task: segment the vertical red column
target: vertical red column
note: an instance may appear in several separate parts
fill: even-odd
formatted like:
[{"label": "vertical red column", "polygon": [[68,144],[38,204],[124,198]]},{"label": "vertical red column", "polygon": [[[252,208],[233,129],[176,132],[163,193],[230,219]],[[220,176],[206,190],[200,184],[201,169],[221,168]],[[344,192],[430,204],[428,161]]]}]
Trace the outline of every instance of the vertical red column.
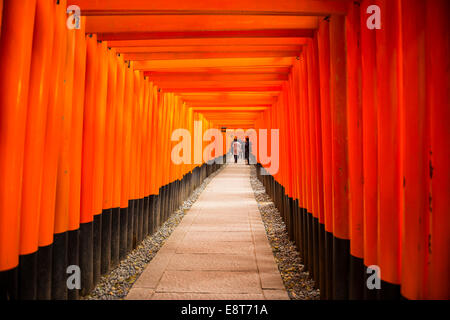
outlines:
[{"label": "vertical red column", "polygon": [[104,176],[105,172],[104,168],[105,154],[105,135],[107,99],[108,73],[107,42],[103,41],[98,41],[97,48],[96,63],[98,67],[96,75],[96,91],[94,95],[95,106],[94,109],[94,143],[93,150],[94,152],[93,161],[93,239],[94,283],[95,285],[100,278],[101,272],[101,250],[102,224],[103,200]]},{"label": "vertical red column", "polygon": [[319,287],[324,293],[326,290],[326,279],[325,246],[325,227],[324,223],[325,217],[324,211],[323,172],[322,138],[321,117],[321,107],[320,78],[320,74],[318,50],[318,35],[316,33],[311,44],[311,51],[312,65],[314,69],[313,77],[315,101],[315,106],[313,115],[313,119],[315,126],[315,133],[316,137],[315,141],[316,157],[316,182],[317,204],[317,221],[316,221],[318,256],[317,262],[319,275],[318,274],[319,283]]},{"label": "vertical red column", "polygon": [[398,17],[399,9],[399,1],[379,0],[380,12],[391,12],[381,15],[382,29],[376,31],[377,94],[378,110],[378,163],[383,164],[383,170],[379,170],[378,183],[378,201],[379,205],[378,224],[378,264],[381,270],[381,279],[385,281],[381,286],[381,297],[394,298],[399,297],[401,244],[401,203],[400,199],[401,185],[400,153],[399,116],[401,100],[399,94],[400,87],[399,82],[399,50],[400,22]]},{"label": "vertical red column", "polygon": [[311,180],[313,196],[313,217],[312,224],[314,256],[314,269],[315,279],[320,287],[321,282],[320,275],[320,263],[319,220],[322,209],[322,202],[319,194],[322,190],[319,189],[319,152],[318,148],[319,144],[319,139],[318,134],[321,130],[320,123],[316,120],[318,119],[320,99],[317,58],[317,44],[314,38],[310,40],[307,51],[308,53],[308,69],[309,87],[311,136],[312,168],[312,182]]},{"label": "vertical red column", "polygon": [[[365,27],[367,15],[363,14],[365,10],[373,1],[367,0],[361,3],[361,57],[362,79],[362,90],[361,88],[363,110],[362,115],[362,136],[363,142],[362,146],[363,162],[363,175],[364,179],[363,190],[363,207],[364,211],[363,224],[363,246],[365,273],[367,278],[367,266],[377,265],[377,238],[378,192],[378,135],[376,94],[377,90],[376,86],[377,82],[376,77],[376,46],[375,39],[376,31]],[[365,290],[365,299],[372,299],[376,298],[376,290]]]},{"label": "vertical red column", "polygon": [[82,153],[81,184],[80,211],[80,254],[81,282],[81,296],[86,294],[93,288],[93,223],[93,156],[95,151],[94,146],[94,115],[96,87],[95,87],[97,68],[96,58],[97,46],[97,40],[95,35],[86,35],[86,73],[85,94],[83,116],[83,130]]},{"label": "vertical red column", "polygon": [[117,233],[119,235],[113,236],[111,252],[111,266],[113,267],[119,263],[121,249],[125,245],[123,241],[126,235],[126,226],[127,208],[121,208],[122,185],[124,180],[122,176],[123,165],[124,136],[123,138],[124,126],[124,107],[125,85],[125,77],[126,67],[124,63],[123,58],[120,54],[116,54],[117,74],[115,121],[115,138],[114,142],[115,146],[114,153],[114,175],[113,198],[112,202],[113,212],[112,231],[113,235]]},{"label": "vertical red column", "polygon": [[113,194],[115,182],[114,177],[115,147],[115,137],[117,133],[116,126],[116,115],[117,73],[117,68],[116,55],[114,49],[108,48],[106,55],[107,81],[105,124],[104,155],[104,170],[103,181],[102,204],[101,261],[101,274],[105,274],[109,271],[111,263],[111,248],[112,240],[117,234],[112,231],[113,213]]},{"label": "vertical red column", "polygon": [[14,298],[16,294],[15,289],[15,275],[11,272],[5,272],[18,266],[19,258],[21,184],[22,180],[24,148],[26,129],[28,90],[29,83],[36,0],[25,2],[11,1],[5,2],[3,9],[3,18],[0,42],[1,46],[0,55],[1,62],[0,69],[1,78],[0,87],[0,149],[2,156],[0,160],[0,174],[1,178],[0,185],[0,275],[2,283],[6,282],[7,292],[0,292],[1,296]]},{"label": "vertical red column", "polygon": [[128,225],[132,216],[132,208],[129,204],[130,196],[130,164],[131,142],[132,110],[134,85],[134,76],[130,64],[126,63],[124,67],[124,92],[123,115],[123,120],[122,149],[121,158],[122,162],[121,167],[121,188],[120,213],[121,227],[119,260],[125,257],[131,244],[129,242],[132,225]]},{"label": "vertical red column", "polygon": [[330,17],[330,96],[332,135],[332,190],[333,212],[333,233],[334,237],[333,246],[333,299],[348,299],[349,249],[349,191],[348,158],[347,109],[347,93],[346,55],[345,16],[336,16]]},{"label": "vertical red column", "polygon": [[[56,251],[54,244],[56,195],[57,191],[58,163],[61,149],[63,123],[62,119],[64,112],[64,85],[66,50],[66,42],[67,30],[66,25],[65,2],[61,2],[54,6],[55,12],[55,28],[51,60],[54,67],[50,75],[50,93],[47,111],[46,128],[44,148],[44,161],[41,191],[41,200],[39,218],[39,245],[40,247],[38,261],[38,299],[49,299],[54,296],[52,285],[53,281],[52,276],[55,275],[52,270],[53,266],[53,251]],[[58,243],[62,244],[63,240]]]},{"label": "vertical red column", "polygon": [[[0,32],[1,30],[2,25],[2,21],[3,5],[3,0],[0,0]],[[1,31],[0,33],[0,38],[1,36]]]},{"label": "vertical red column", "polygon": [[450,24],[447,16],[450,9],[450,3],[445,0],[437,0],[435,1],[426,1],[426,77],[427,107],[430,113],[430,144],[431,148],[429,152],[430,157],[429,174],[431,180],[430,191],[430,215],[429,228],[431,235],[428,241],[429,264],[426,299],[450,299],[450,276],[448,271],[450,267],[450,234],[447,229],[450,224],[450,135],[448,120],[450,117],[450,40]]},{"label": "vertical red column", "polygon": [[350,246],[350,275],[349,298],[358,300],[363,299],[365,283],[364,279],[363,248],[363,169],[362,136],[362,115],[361,86],[361,50],[360,3],[351,3],[346,19],[347,61],[347,116],[349,171],[348,171],[350,182],[349,202]]},{"label": "vertical red column", "polygon": [[54,5],[44,1],[38,1],[36,5],[36,14],[31,62],[29,90],[27,106],[26,131],[25,140],[22,187],[20,223],[20,252],[19,290],[21,299],[37,299],[37,260],[39,221],[39,212],[41,196],[41,186],[43,170],[45,129],[50,84],[48,80],[51,70],[51,51],[53,42],[54,22]]},{"label": "vertical red column", "polygon": [[63,29],[65,40],[65,44],[62,50],[65,54],[63,71],[61,100],[58,103],[59,113],[61,124],[61,131],[58,133],[60,137],[60,144],[58,152],[56,188],[53,250],[52,277],[52,299],[67,299],[67,293],[66,277],[62,276],[66,271],[68,259],[68,243],[69,212],[70,162],[70,142],[71,138],[73,90],[73,86],[75,47],[75,30],[70,30],[65,26],[66,16],[64,12],[66,7],[66,1],[61,2],[62,11],[58,18],[62,22],[58,27]]},{"label": "vertical red column", "polygon": [[[75,31],[75,46],[74,69],[72,104],[72,119],[70,139],[69,162],[70,170],[69,193],[69,248],[68,265],[80,265],[79,250],[80,238],[79,240],[80,218],[81,176],[82,156],[83,126],[83,122],[85,91],[86,57],[86,49],[85,26],[86,20],[84,16],[81,19],[81,28]],[[68,299],[78,299],[79,291],[75,289],[68,291]]]},{"label": "vertical red column", "polygon": [[331,120],[330,97],[330,50],[329,27],[329,20],[325,19],[320,22],[317,34],[318,42],[318,51],[320,91],[321,124],[323,168],[323,207],[324,211],[325,239],[324,247],[325,255],[325,263],[326,281],[325,290],[321,290],[321,297],[328,299],[332,299],[332,241],[333,224],[332,215],[332,182],[331,159]]},{"label": "vertical red column", "polygon": [[423,299],[425,291],[427,261],[428,255],[428,213],[429,206],[428,202],[429,178],[429,146],[428,127],[429,121],[426,106],[425,37],[425,21],[422,16],[425,11],[425,0],[413,0],[402,6],[402,16],[407,18],[402,20],[403,80],[403,101],[402,118],[405,138],[403,160],[404,171],[403,178],[403,200],[402,261],[401,294],[409,299]]}]

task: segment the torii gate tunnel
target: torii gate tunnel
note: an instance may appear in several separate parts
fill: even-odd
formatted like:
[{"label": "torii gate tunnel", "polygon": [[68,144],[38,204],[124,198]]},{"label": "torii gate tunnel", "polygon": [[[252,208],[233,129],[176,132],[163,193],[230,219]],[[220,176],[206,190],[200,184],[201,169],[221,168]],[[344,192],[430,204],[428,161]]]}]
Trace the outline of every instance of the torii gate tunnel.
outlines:
[{"label": "torii gate tunnel", "polygon": [[[89,293],[97,283],[147,236],[154,233],[203,180],[222,166],[234,135],[250,136],[257,174],[281,214],[289,234],[324,299],[450,299],[450,31],[449,0],[151,0],[0,0],[0,299],[77,299]],[[81,267],[81,290],[67,290],[67,267],[73,265]],[[367,283],[374,271],[381,279],[381,290],[368,290]],[[178,128],[187,134],[187,139],[173,134]],[[183,160],[174,162],[174,153]]]}]

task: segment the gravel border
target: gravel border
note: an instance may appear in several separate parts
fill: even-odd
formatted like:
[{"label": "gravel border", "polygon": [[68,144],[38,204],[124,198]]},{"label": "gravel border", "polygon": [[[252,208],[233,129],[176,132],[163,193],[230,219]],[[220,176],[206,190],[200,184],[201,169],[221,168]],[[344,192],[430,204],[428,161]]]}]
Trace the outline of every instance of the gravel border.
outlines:
[{"label": "gravel border", "polygon": [[320,300],[320,290],[315,288],[315,281],[310,277],[309,272],[305,271],[302,262],[301,256],[293,242],[289,240],[285,224],[282,219],[278,210],[275,206],[270,196],[266,194],[264,186],[258,179],[256,175],[256,167],[252,166],[251,171],[250,180],[258,206],[274,256],[276,262],[286,289],[291,300]]},{"label": "gravel border", "polygon": [[132,286],[139,277],[149,263],[164,244],[167,239],[179,224],[186,213],[196,201],[208,184],[225,166],[222,166],[203,181],[201,185],[195,189],[189,197],[169,218],[154,234],[148,236],[132,251],[112,270],[107,274],[102,276],[95,288],[88,295],[79,298],[81,300],[120,300],[125,298]]}]

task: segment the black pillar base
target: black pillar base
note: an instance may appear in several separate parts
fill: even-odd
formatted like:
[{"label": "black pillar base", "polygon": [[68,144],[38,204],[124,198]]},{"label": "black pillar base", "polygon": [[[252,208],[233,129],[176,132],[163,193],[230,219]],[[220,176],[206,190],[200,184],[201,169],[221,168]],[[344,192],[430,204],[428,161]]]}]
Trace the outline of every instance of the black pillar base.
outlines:
[{"label": "black pillar base", "polygon": [[51,280],[52,268],[53,244],[47,245],[49,246],[39,247],[37,254],[38,254],[37,261],[37,275],[38,273],[37,282],[37,300],[51,300]]},{"label": "black pillar base", "polygon": [[80,224],[80,249],[79,253],[81,274],[81,290],[80,294],[83,296],[87,295],[93,288],[94,284],[94,267],[93,263],[94,255],[94,243],[93,234],[94,230],[93,226],[93,222],[89,222]]},{"label": "black pillar base", "polygon": [[349,276],[350,246],[350,240],[333,237],[333,300],[348,300],[349,294],[349,290],[348,286],[349,282]]},{"label": "black pillar base", "polygon": [[111,268],[113,268],[118,265],[118,264],[120,260],[119,255],[120,257],[120,208],[113,208],[112,210],[111,233]]},{"label": "black pillar base", "polygon": [[37,251],[33,253],[19,256],[19,274],[18,278],[19,290],[19,300],[35,300],[37,297],[37,256],[38,258]]},{"label": "black pillar base", "polygon": [[[73,230],[68,232],[68,266],[73,265],[78,266],[80,265],[79,252],[80,241],[79,240],[80,231],[78,228],[77,230]],[[78,300],[79,298],[79,289],[73,288],[75,289],[68,289],[68,299],[71,300]],[[70,275],[66,274],[66,278]]]},{"label": "black pillar base", "polygon": [[363,300],[364,298],[365,277],[364,274],[365,269],[364,266],[363,259],[350,255],[350,271],[349,275],[350,279],[349,288],[349,300]]},{"label": "black pillar base", "polygon": [[119,261],[125,258],[128,251],[128,229],[128,207],[124,208],[120,208],[119,213],[120,226],[119,249]]},{"label": "black pillar base", "polygon": [[93,225],[93,285],[96,285],[100,279],[101,275],[101,253],[102,221],[102,216],[103,215],[99,214],[94,216]]},{"label": "black pillar base", "polygon": [[67,278],[68,254],[68,235],[66,231],[62,233],[54,235],[53,247],[52,268],[52,285],[51,294],[52,300],[67,300],[68,297],[67,292],[67,287],[66,282]]},{"label": "black pillar base", "polygon": [[111,259],[111,250],[112,228],[112,209],[105,209],[102,211],[101,224],[101,275],[108,273],[110,269]]}]

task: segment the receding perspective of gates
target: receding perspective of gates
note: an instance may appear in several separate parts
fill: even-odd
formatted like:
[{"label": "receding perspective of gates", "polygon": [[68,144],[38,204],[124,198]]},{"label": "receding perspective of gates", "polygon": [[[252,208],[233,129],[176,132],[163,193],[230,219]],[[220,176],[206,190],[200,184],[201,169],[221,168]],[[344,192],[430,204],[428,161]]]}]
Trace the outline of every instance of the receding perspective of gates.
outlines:
[{"label": "receding perspective of gates", "polygon": [[[228,163],[227,156],[236,152],[235,141],[242,142],[242,150],[280,213],[290,240],[295,244],[304,265],[320,291],[320,299],[450,299],[450,29],[448,0],[189,0],[0,0],[0,300],[78,299],[89,294],[99,282],[147,237],[153,235],[204,180],[215,172],[231,170],[236,183],[248,183],[239,177],[240,167],[247,178],[247,167]],[[206,204],[188,219],[213,219],[211,213],[225,200],[208,198]],[[248,208],[251,233],[256,222],[262,229],[261,218],[252,214]],[[261,294],[267,294],[262,281]]]}]

